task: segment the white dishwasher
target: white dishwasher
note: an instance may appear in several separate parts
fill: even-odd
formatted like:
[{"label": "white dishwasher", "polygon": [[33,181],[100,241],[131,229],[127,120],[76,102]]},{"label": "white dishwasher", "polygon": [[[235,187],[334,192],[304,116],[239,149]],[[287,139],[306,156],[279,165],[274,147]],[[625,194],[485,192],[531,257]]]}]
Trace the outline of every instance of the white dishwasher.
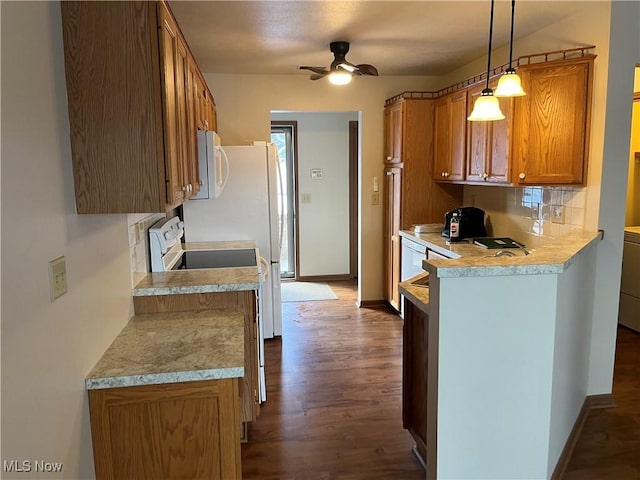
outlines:
[{"label": "white dishwasher", "polygon": [[626,227],[624,235],[620,299],[618,320],[620,324],[639,332],[640,332],[640,226],[634,227]]},{"label": "white dishwasher", "polygon": [[[402,245],[401,259],[400,282],[404,281],[425,271],[422,267],[422,262],[426,257],[427,247],[415,241],[403,236],[401,241]],[[404,296],[401,294],[400,301],[400,316],[403,317],[404,309]]]}]

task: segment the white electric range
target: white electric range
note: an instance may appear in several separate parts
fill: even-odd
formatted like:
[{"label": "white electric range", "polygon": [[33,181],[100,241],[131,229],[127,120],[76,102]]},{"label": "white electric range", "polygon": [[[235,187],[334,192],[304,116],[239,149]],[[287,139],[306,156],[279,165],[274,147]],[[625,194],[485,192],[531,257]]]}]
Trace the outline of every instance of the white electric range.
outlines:
[{"label": "white electric range", "polygon": [[262,317],[264,311],[262,287],[269,272],[269,263],[260,256],[257,248],[221,248],[217,249],[205,248],[184,250],[182,240],[184,233],[184,223],[177,216],[159,220],[149,230],[151,269],[153,273],[181,270],[228,268],[241,267],[257,267],[260,277],[260,287],[257,292],[257,303],[256,307],[259,336],[258,342],[259,397],[261,402],[266,401],[266,387],[264,363],[264,331]]}]

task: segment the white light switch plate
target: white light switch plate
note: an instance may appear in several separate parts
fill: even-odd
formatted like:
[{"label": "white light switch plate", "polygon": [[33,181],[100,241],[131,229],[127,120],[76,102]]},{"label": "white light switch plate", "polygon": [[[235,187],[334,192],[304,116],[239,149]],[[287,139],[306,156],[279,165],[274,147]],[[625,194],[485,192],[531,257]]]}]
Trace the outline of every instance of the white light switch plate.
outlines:
[{"label": "white light switch plate", "polygon": [[50,297],[51,302],[52,302],[67,292],[66,268],[65,257],[61,256],[49,262],[49,275]]}]

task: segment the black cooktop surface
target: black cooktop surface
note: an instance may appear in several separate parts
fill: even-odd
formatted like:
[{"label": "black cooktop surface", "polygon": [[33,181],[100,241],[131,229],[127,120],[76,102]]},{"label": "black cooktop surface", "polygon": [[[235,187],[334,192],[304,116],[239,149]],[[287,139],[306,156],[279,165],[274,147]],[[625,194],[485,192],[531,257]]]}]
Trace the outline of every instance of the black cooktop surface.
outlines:
[{"label": "black cooktop surface", "polygon": [[185,251],[180,259],[171,270],[186,269],[200,269],[223,268],[238,267],[257,266],[257,261],[254,249],[227,249],[223,250],[199,250]]}]

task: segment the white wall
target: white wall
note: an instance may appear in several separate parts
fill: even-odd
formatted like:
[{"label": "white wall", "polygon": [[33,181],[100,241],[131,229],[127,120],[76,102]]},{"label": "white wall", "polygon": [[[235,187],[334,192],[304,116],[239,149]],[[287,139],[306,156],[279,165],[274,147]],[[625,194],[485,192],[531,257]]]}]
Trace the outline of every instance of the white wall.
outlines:
[{"label": "white wall", "polygon": [[449,278],[437,278],[432,274],[431,279],[439,284],[439,303],[430,307],[430,321],[439,322],[438,352],[438,427],[427,421],[427,429],[437,428],[437,478],[486,480],[545,479],[547,470],[551,403],[551,380],[553,373],[553,355],[557,275],[537,275]]},{"label": "white wall", "polygon": [[[1,2],[2,120],[1,146],[2,162],[2,302],[2,460],[43,460],[63,463],[63,473],[48,478],[93,478],[93,469],[87,396],[83,379],[129,318],[131,311],[131,289],[126,215],[80,216],[75,214],[62,42],[60,5],[52,2],[26,3]],[[49,299],[47,262],[61,255],[66,257],[68,293],[51,303]],[[45,478],[41,473],[3,474],[1,478]]]},{"label": "white wall", "polygon": [[373,177],[382,178],[383,170],[382,146],[383,142],[383,122],[384,100],[405,90],[433,90],[437,79],[426,77],[359,77],[345,87],[337,87],[322,81],[310,81],[306,75],[243,75],[205,74],[205,78],[215,98],[218,116],[218,129],[224,144],[240,144],[270,139],[270,111],[361,111],[360,135],[361,139],[361,163],[359,167],[360,191],[359,214],[361,221],[359,232],[359,256],[361,264],[359,273],[359,300],[383,300],[383,282],[382,205],[372,206],[369,201],[371,196]]},{"label": "white wall", "polygon": [[598,227],[605,231],[605,237],[598,247],[596,263],[596,283],[593,313],[593,331],[591,341],[591,353],[589,373],[589,394],[610,393],[612,385],[618,309],[627,180],[629,163],[628,159],[630,136],[634,66],[640,62],[640,1],[613,1],[611,12],[611,34],[609,54],[610,58],[607,82],[603,164],[598,217]]},{"label": "white wall", "polygon": [[[298,190],[297,194],[299,237],[299,276],[344,275],[350,272],[349,244],[349,122],[358,120],[358,112],[293,112],[271,114],[272,120],[297,120],[298,172]],[[322,179],[311,179],[310,169],[322,169]],[[301,197],[303,193],[311,195],[311,203],[303,203]]]}]

